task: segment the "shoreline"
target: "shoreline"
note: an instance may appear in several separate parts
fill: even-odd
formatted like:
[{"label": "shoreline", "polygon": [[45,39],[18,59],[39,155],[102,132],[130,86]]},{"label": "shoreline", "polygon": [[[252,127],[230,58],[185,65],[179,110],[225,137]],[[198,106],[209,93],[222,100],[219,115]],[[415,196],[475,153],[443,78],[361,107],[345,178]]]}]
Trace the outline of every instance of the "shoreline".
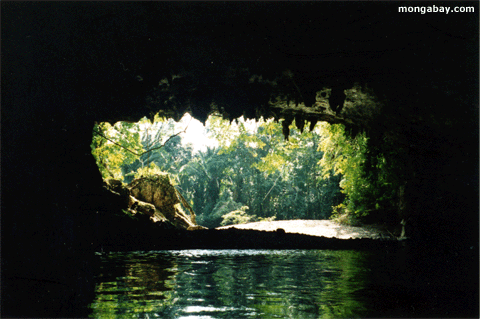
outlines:
[{"label": "shoreline", "polygon": [[265,231],[277,231],[277,229],[283,229],[286,233],[307,235],[311,236],[344,239],[359,239],[363,238],[376,239],[393,239],[392,235],[385,230],[373,225],[365,226],[353,226],[345,225],[329,220],[308,220],[298,219],[296,220],[263,221],[241,224],[223,226],[215,228],[216,230],[235,229]]}]

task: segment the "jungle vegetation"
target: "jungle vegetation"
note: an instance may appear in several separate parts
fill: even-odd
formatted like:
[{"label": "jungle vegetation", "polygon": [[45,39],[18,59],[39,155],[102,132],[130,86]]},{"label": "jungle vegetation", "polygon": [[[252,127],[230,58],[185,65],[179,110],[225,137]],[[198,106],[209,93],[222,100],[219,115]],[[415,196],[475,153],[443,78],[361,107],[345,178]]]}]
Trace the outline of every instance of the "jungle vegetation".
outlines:
[{"label": "jungle vegetation", "polygon": [[282,133],[282,121],[276,122],[272,119],[246,122],[242,117],[232,122],[216,116],[210,116],[205,124],[207,136],[217,141],[217,146],[210,146],[195,152],[192,145],[182,143],[182,130],[176,122],[156,115],[153,122],[145,118],[136,123],[118,122],[113,125],[106,123],[96,123],[93,130],[92,150],[103,179],[114,178],[126,183],[139,176],[167,172],[177,188],[189,202],[196,214],[198,224],[212,228],[222,225],[242,223],[261,220],[312,219],[323,219],[334,218],[345,223],[354,223],[363,219],[375,212],[387,212],[394,209],[397,187],[395,176],[384,157],[379,155],[372,156],[368,146],[368,139],[364,133],[359,133],[354,136],[347,134],[343,125],[339,124],[318,123],[313,130],[300,130],[294,122],[290,125],[290,135],[287,140]]}]

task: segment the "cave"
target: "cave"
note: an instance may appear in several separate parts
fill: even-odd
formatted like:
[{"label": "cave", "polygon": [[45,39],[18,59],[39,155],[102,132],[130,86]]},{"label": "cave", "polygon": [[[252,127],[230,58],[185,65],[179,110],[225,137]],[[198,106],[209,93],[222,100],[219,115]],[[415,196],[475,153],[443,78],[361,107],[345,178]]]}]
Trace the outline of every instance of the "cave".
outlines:
[{"label": "cave", "polygon": [[[349,132],[366,132],[374,144],[388,138],[407,150],[412,169],[409,180],[405,180],[404,202],[424,239],[434,247],[457,250],[468,249],[476,252],[470,268],[478,270],[478,13],[401,13],[398,7],[413,5],[405,2],[279,2],[239,3],[219,2],[104,2],[2,2],[2,190],[1,194],[2,266],[2,311],[6,316],[75,316],[90,291],[91,260],[104,226],[99,222],[98,213],[116,208],[108,200],[90,148],[93,123],[98,122],[137,121],[144,116],[152,117],[157,113],[178,120],[187,112],[203,123],[213,111],[228,119],[271,117],[290,123],[294,119],[344,124]],[[44,293],[40,287],[61,285],[66,293]],[[478,2],[455,2],[456,6],[472,7],[478,12]],[[329,99],[328,107],[317,103],[318,98]],[[478,272],[472,280],[478,284]]]}]

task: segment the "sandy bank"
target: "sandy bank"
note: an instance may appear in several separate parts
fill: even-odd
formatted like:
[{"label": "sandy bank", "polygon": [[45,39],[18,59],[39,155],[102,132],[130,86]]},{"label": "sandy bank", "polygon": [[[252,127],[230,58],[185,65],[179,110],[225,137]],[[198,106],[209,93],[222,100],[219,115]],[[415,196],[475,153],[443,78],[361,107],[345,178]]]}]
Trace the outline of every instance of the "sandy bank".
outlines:
[{"label": "sandy bank", "polygon": [[370,226],[359,227],[342,225],[330,220],[287,220],[283,221],[257,222],[244,224],[219,227],[216,229],[225,229],[234,227],[238,229],[247,229],[269,231],[274,231],[280,228],[284,229],[286,233],[296,233],[314,236],[320,236],[343,239],[354,238],[371,238],[375,239],[380,238],[390,238],[391,236],[388,232],[378,227]]}]

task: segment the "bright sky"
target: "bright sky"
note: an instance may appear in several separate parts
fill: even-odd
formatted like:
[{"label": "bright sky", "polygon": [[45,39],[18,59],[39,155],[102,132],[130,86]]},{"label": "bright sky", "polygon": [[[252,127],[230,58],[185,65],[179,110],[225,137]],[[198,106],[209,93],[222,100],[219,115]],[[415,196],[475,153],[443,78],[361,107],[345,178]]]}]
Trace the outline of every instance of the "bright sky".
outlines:
[{"label": "bright sky", "polygon": [[[195,153],[199,151],[205,151],[207,147],[217,147],[219,144],[217,140],[208,137],[205,126],[199,121],[194,118],[187,112],[180,120],[179,122],[174,122],[174,131],[170,134],[181,132],[180,134],[182,141],[182,145],[192,144],[193,148],[193,152]],[[242,116],[240,119],[244,124],[246,128],[252,132],[255,132],[257,128],[257,124],[255,120],[244,120]],[[145,124],[141,124],[142,130],[148,130],[152,125],[148,123],[143,123]],[[237,124],[233,122],[231,124],[234,128]],[[187,127],[186,133],[182,132],[186,129]],[[154,130],[156,128],[151,128]]]},{"label": "bright sky", "polygon": [[208,138],[206,134],[206,129],[202,123],[189,115],[187,112],[178,123],[174,123],[178,131],[183,130],[188,125],[186,133],[180,134],[182,138],[182,144],[185,145],[191,143],[193,146],[193,151],[196,152],[200,150],[205,151],[208,146],[212,147],[214,146],[218,146],[218,141]]}]

